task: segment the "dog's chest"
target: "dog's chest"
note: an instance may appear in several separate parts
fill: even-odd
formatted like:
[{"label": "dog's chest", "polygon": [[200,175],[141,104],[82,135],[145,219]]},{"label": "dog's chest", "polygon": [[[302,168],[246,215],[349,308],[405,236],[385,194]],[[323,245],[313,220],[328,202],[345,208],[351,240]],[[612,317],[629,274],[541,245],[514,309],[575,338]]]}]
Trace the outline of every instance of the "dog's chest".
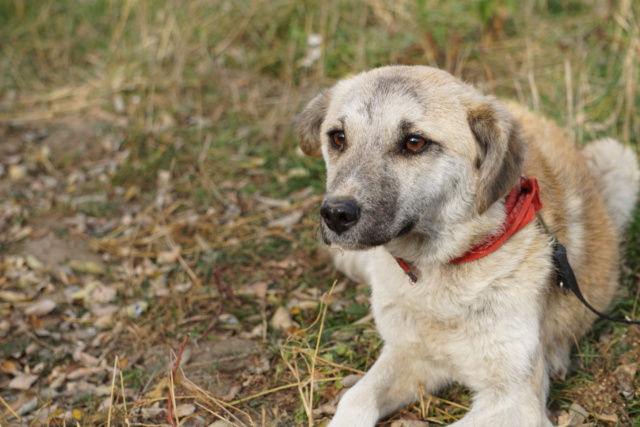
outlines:
[{"label": "dog's chest", "polygon": [[475,295],[471,295],[467,287],[453,281],[439,272],[421,273],[418,283],[411,284],[402,270],[390,263],[378,262],[374,268],[372,284],[372,306],[378,330],[385,342],[419,343],[441,339],[448,340],[453,336],[465,332],[465,324],[482,309],[477,305],[484,303]]},{"label": "dog's chest", "polygon": [[503,323],[510,318],[536,318],[540,293],[545,285],[548,267],[538,258],[534,269],[525,262],[508,263],[501,257],[495,257],[496,262],[482,266],[483,275],[470,269],[467,275],[453,273],[445,268],[419,272],[419,281],[412,285],[392,257],[378,256],[372,264],[371,278],[372,296],[372,305],[378,331],[388,345],[415,346],[436,357],[449,357],[451,348],[457,343],[472,343],[478,340],[486,340],[487,336],[497,337],[499,327],[508,328]]}]

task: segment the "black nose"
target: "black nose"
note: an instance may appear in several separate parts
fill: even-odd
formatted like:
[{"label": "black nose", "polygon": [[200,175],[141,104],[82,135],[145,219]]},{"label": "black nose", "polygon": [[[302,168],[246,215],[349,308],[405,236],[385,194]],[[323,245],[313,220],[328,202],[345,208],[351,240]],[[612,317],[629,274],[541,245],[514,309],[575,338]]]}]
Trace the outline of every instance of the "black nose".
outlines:
[{"label": "black nose", "polygon": [[360,215],[360,210],[354,200],[337,200],[333,201],[329,200],[324,202],[320,210],[320,214],[328,228],[338,234],[340,234],[347,230],[357,223]]}]

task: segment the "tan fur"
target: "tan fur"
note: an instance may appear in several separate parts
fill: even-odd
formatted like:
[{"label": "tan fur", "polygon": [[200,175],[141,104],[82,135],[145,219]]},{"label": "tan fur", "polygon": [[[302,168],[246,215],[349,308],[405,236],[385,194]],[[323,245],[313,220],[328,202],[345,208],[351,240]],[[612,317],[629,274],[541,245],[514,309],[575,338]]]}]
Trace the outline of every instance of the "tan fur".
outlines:
[{"label": "tan fur", "polygon": [[[555,284],[550,235],[535,220],[509,239],[498,251],[473,262],[454,264],[449,262],[502,227],[505,218],[504,197],[524,174],[539,181],[544,207],[540,213],[552,234],[567,247],[568,256],[584,295],[597,310],[607,310],[618,286],[620,236],[635,204],[640,173],[632,151],[612,141],[603,141],[581,152],[566,137],[560,127],[518,105],[483,96],[445,72],[426,67],[385,67],[347,79],[314,99],[299,117],[297,128],[303,152],[323,156],[327,167],[327,188],[320,231],[326,244],[341,249],[333,253],[337,267],[356,280],[366,279],[372,287],[372,308],[385,345],[380,358],[360,382],[345,394],[329,427],[371,427],[380,418],[417,399],[420,389],[431,394],[450,381],[462,382],[474,392],[471,412],[454,426],[530,427],[550,426],[545,407],[550,376],[563,377],[567,373],[571,345],[587,331],[595,316],[572,295],[564,295]],[[405,151],[404,141],[417,136],[430,142],[418,155]],[[406,260],[420,279],[412,287],[394,258]],[[329,141],[335,131],[344,134],[344,145],[338,148]]]},{"label": "tan fur", "polygon": [[[569,248],[569,258],[583,293],[597,310],[606,311],[615,293],[618,283],[619,265],[618,238],[614,226],[585,162],[577,148],[564,136],[564,131],[554,123],[511,103],[510,110],[522,125],[524,137],[529,140],[530,153],[525,166],[525,174],[538,178],[545,207],[540,213],[552,233]],[[570,348],[590,327],[596,316],[585,308],[575,297],[566,298],[557,287],[550,286],[550,291],[547,296],[543,332],[547,354],[555,359],[550,360],[550,372],[561,379],[565,377]],[[570,229],[582,234],[580,239],[572,236]]]}]

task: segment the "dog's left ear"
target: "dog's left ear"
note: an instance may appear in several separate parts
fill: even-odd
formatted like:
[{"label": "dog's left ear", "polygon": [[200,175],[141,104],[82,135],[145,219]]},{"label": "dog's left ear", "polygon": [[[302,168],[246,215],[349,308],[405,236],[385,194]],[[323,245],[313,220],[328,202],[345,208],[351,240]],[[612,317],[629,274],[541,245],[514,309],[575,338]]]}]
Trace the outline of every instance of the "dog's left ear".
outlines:
[{"label": "dog's left ear", "polygon": [[524,161],[526,153],[526,147],[520,132],[520,125],[499,102],[491,98],[485,98],[485,102],[470,107],[468,111],[468,122],[472,132],[479,146],[479,155],[476,164],[480,172],[477,187],[476,198],[476,209],[479,214],[484,213],[490,206],[501,198],[506,196],[517,183],[523,172]]},{"label": "dog's left ear", "polygon": [[321,139],[320,130],[326,116],[330,98],[330,90],[324,90],[317,95],[305,108],[299,115],[296,120],[296,131],[302,151],[309,156],[318,157],[322,157],[321,146]]}]

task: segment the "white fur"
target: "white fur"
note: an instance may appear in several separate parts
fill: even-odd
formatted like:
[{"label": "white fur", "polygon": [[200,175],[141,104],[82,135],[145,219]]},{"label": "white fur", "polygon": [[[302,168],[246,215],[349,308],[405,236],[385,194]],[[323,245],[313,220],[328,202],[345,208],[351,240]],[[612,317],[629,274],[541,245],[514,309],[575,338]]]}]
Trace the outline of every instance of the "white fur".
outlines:
[{"label": "white fur", "polygon": [[613,220],[619,232],[622,232],[630,221],[639,191],[640,173],[635,152],[629,147],[623,145],[611,138],[606,138],[588,144],[582,151],[598,189]]}]

